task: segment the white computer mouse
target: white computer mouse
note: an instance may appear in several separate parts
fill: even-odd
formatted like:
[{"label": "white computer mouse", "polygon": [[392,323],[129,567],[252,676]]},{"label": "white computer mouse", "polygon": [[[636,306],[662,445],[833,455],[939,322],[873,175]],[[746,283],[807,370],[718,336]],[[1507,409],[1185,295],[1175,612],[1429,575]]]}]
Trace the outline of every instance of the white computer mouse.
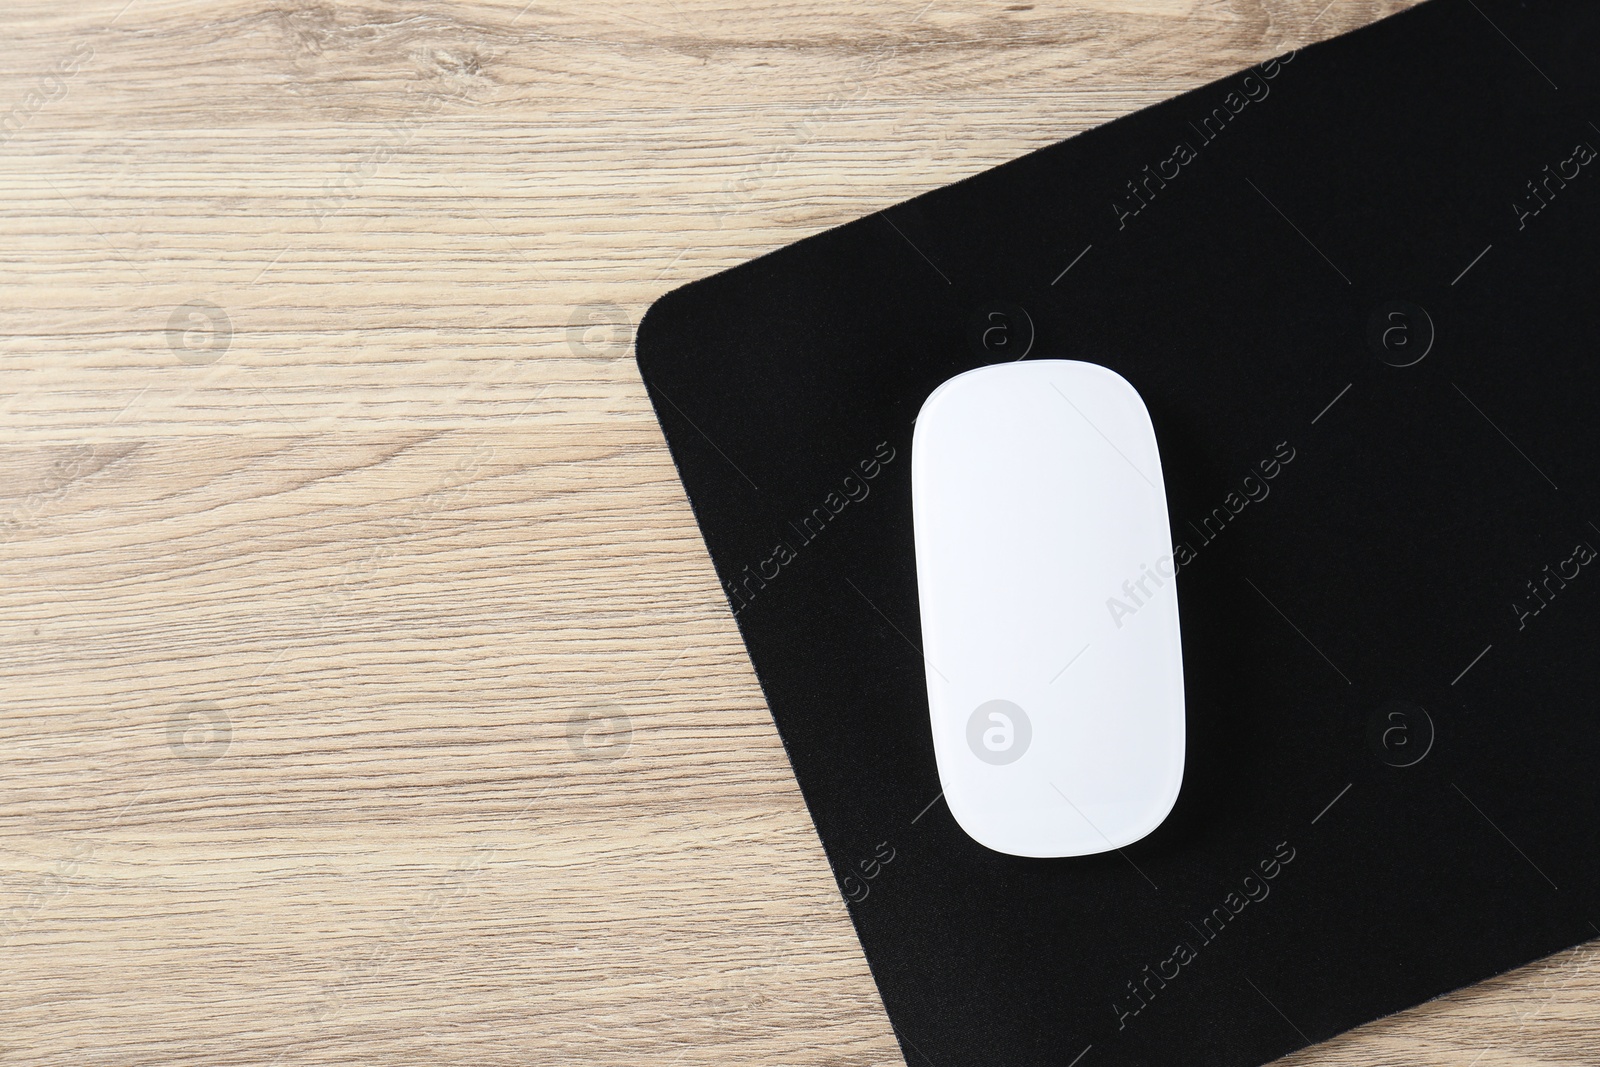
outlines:
[{"label": "white computer mouse", "polygon": [[1038,360],[983,367],[951,378],[927,397],[914,426],[912,462],[915,549],[929,706],[939,776],[951,813],[968,836],[994,851],[1025,857],[1077,857],[1120,848],[1147,836],[1168,816],[1180,791],[1185,757],[1185,705],[1174,557],[1160,460],[1149,411],[1130,383],[1106,367],[1078,361]]}]

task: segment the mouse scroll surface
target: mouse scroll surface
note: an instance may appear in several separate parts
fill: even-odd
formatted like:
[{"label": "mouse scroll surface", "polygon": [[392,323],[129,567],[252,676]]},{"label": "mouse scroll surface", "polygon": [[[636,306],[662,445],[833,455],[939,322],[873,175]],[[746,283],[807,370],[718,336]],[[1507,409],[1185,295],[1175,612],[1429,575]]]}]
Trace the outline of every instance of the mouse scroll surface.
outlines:
[{"label": "mouse scroll surface", "polygon": [[914,532],[929,706],[939,775],[950,810],[967,835],[994,851],[1029,857],[1075,857],[1117,849],[1150,834],[1173,808],[1183,776],[1185,735],[1183,676],[1173,553],[1160,460],[1149,414],[1133,386],[1108,368],[1076,361],[1038,360],[985,367],[956,376],[930,394],[917,419],[912,448]]}]

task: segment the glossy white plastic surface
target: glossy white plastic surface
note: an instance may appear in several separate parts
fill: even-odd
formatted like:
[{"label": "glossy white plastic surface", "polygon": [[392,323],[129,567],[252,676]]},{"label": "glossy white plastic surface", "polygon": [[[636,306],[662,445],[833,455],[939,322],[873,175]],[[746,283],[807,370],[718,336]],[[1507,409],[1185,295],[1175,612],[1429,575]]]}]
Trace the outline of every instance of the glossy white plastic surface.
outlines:
[{"label": "glossy white plastic surface", "polygon": [[1079,856],[1121,848],[1151,833],[1173,809],[1183,777],[1185,741],[1184,688],[1174,566],[1160,460],[1149,413],[1131,384],[1108,368],[1076,361],[1041,360],[992,365],[951,378],[928,397],[915,424],[912,457],[915,546],[929,705],[939,774],[951,812],[967,834],[993,851],[1028,857]]}]

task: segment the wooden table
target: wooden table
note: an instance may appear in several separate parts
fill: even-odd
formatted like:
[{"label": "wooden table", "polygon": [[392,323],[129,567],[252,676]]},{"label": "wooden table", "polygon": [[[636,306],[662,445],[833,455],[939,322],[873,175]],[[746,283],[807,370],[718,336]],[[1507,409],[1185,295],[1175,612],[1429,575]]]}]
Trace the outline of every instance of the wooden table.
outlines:
[{"label": "wooden table", "polygon": [[[0,18],[0,325],[0,645],[3,651],[0,1062],[11,1064],[897,1064],[900,1056],[631,360],[632,328],[653,298],[674,287],[1404,6],[1399,0],[1086,0],[1032,4],[810,0],[806,4],[427,2],[312,3],[257,0],[10,0]],[[1593,1063],[1600,1040],[1600,949],[1592,945],[1378,1024],[1286,1061],[1297,1065]]]}]

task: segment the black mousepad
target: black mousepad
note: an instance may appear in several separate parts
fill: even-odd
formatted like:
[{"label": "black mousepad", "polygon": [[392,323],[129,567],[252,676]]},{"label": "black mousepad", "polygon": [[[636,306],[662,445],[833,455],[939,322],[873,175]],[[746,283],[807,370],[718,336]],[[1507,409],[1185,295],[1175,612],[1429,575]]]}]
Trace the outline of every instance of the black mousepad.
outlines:
[{"label": "black mousepad", "polygon": [[[1600,410],[1600,111],[1593,104],[1600,7],[1585,1],[1435,0],[1373,26],[1287,56],[668,294],[652,307],[639,331],[639,367],[907,1060],[917,1065],[1253,1065],[1600,934],[1593,818],[1600,792],[1600,561],[1596,412]],[[911,426],[925,396],[957,372],[1012,358],[1081,358],[1113,368],[1139,389],[1152,415],[1167,477],[1187,685],[1188,764],[1175,812],[1145,841],[1096,857],[1037,861],[994,854],[965,837],[939,799],[919,643],[909,475]],[[1130,612],[1157,589],[1108,590]]]}]

